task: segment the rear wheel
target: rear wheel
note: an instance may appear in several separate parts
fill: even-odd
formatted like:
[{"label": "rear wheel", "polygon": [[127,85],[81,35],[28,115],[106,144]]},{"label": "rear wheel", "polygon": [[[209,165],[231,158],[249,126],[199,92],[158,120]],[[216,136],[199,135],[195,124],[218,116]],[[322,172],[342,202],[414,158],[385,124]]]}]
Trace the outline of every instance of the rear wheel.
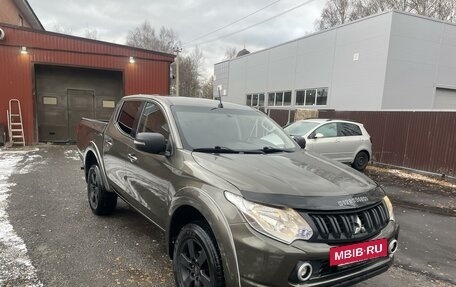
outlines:
[{"label": "rear wheel", "polygon": [[190,223],[182,228],[177,238],[174,248],[174,258],[173,263],[175,278],[177,286],[182,287],[205,286],[203,287],[225,286],[221,257],[211,231],[207,225],[198,223]]},{"label": "rear wheel", "polygon": [[360,151],[356,156],[353,163],[352,162],[352,167],[360,171],[362,171],[367,167],[369,160],[369,154],[365,151]]},{"label": "rear wheel", "polygon": [[101,173],[98,165],[94,164],[90,168],[88,172],[87,179],[88,200],[91,209],[94,214],[99,215],[107,215],[113,212],[116,206],[117,202],[117,196],[115,193],[106,191],[103,185],[101,177]]}]

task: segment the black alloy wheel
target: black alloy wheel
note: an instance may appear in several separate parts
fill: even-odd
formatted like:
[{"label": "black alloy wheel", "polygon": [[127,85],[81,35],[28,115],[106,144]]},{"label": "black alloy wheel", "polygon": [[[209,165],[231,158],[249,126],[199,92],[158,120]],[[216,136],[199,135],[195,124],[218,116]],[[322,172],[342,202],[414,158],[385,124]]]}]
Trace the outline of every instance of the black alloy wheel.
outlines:
[{"label": "black alloy wheel", "polygon": [[224,286],[223,271],[219,253],[214,241],[211,237],[211,233],[206,226],[203,227],[197,224],[188,224],[182,228],[176,241],[174,252],[174,269],[177,286],[181,287],[203,287]]},{"label": "black alloy wheel", "polygon": [[88,176],[88,197],[90,206],[92,210],[96,210],[98,207],[99,198],[100,194],[100,188],[95,170],[91,168],[89,171]]},{"label": "black alloy wheel", "polygon": [[117,196],[115,193],[106,191],[104,187],[102,182],[100,170],[98,165],[92,165],[89,170],[87,176],[87,183],[88,199],[90,207],[93,213],[97,215],[107,215],[111,213],[115,209],[117,202]]}]

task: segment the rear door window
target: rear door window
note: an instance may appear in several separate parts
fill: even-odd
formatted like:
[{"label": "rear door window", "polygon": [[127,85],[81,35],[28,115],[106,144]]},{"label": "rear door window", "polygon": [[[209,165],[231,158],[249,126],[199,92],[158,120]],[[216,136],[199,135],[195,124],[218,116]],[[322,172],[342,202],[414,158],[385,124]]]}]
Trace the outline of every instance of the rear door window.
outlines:
[{"label": "rear door window", "polygon": [[361,136],[362,134],[360,127],[357,125],[349,123],[337,123],[338,129],[338,136]]},{"label": "rear door window", "polygon": [[118,127],[126,134],[130,136],[135,137],[135,125],[139,116],[140,111],[141,107],[141,101],[125,101],[119,113],[117,120]]}]

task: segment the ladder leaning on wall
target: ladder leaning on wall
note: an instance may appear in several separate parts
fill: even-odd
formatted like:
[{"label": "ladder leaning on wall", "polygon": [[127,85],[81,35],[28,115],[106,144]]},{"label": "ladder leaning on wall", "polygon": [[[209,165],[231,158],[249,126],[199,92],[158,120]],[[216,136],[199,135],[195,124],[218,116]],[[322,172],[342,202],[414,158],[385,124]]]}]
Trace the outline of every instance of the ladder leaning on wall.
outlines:
[{"label": "ladder leaning on wall", "polygon": [[10,145],[20,145],[25,146],[25,139],[24,134],[22,117],[20,101],[16,99],[10,99],[9,102],[9,106],[7,112],[8,127],[9,135],[9,139]]}]

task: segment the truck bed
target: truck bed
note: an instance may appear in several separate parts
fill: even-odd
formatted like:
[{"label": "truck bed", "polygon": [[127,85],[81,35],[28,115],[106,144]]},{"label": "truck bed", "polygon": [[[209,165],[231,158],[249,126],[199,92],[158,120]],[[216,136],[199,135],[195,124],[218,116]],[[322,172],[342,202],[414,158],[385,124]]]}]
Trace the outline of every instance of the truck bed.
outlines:
[{"label": "truck bed", "polygon": [[78,125],[77,140],[77,146],[80,151],[84,151],[90,144],[90,142],[94,140],[98,137],[102,138],[105,129],[108,123],[108,121],[85,118],[82,118]]}]

